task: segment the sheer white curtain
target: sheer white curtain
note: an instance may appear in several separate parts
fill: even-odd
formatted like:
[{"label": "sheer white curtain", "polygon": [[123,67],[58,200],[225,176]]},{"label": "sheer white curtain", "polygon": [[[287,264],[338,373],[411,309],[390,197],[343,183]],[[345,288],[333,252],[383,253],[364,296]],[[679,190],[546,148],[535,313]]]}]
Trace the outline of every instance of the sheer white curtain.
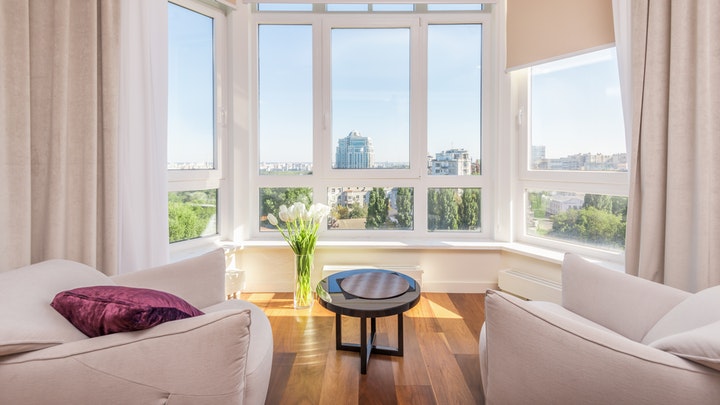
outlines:
[{"label": "sheer white curtain", "polygon": [[169,256],[167,198],[167,23],[167,0],[122,0],[121,27],[119,132],[119,273],[127,272],[167,263]]},{"label": "sheer white curtain", "polygon": [[625,127],[627,156],[631,156],[632,138],[632,91],[631,30],[631,5],[630,0],[612,0],[614,31],[619,74],[619,78],[621,89],[621,96]]}]

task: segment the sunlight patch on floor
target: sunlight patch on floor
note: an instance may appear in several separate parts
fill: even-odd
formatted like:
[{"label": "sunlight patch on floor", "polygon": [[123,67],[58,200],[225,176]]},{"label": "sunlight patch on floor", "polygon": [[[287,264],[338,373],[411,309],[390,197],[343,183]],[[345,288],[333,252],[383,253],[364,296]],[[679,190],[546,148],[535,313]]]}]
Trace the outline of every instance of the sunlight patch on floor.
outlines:
[{"label": "sunlight patch on floor", "polygon": [[437,303],[436,303],[430,299],[428,299],[429,304],[435,317],[439,319],[463,319],[461,316],[452,310],[448,309]]}]

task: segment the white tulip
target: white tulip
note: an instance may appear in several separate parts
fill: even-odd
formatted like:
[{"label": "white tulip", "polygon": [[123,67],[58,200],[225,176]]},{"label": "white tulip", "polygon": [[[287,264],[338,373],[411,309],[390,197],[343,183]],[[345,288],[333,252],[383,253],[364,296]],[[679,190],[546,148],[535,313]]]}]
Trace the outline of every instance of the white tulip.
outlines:
[{"label": "white tulip", "polygon": [[285,222],[287,222],[291,220],[290,217],[290,213],[288,209],[285,205],[281,205],[280,207],[279,214],[278,214],[281,220]]},{"label": "white tulip", "polygon": [[309,209],[308,212],[308,217],[313,220],[316,218],[317,209],[318,209],[317,205],[316,204],[312,204]]},{"label": "white tulip", "polygon": [[293,220],[298,219],[307,220],[307,210],[303,202],[296,202],[292,207],[291,209]]},{"label": "white tulip", "polygon": [[276,226],[278,225],[278,221],[276,217],[272,214],[268,214],[267,216],[268,220],[271,225]]},{"label": "white tulip", "polygon": [[330,212],[330,207],[326,205],[317,203],[319,204],[313,204],[310,209],[310,214],[313,220],[318,223],[322,221]]}]

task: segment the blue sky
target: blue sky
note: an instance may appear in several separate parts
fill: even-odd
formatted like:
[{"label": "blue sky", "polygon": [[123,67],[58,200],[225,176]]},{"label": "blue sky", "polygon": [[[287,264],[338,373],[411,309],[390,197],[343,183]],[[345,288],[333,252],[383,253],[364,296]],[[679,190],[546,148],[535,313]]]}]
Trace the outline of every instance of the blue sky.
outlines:
[{"label": "blue sky", "polygon": [[[335,29],[332,33],[332,151],[337,144],[337,140],[354,130],[373,139],[377,161],[407,162],[409,158],[409,84],[410,76],[409,29]],[[260,114],[260,161],[310,161],[312,132],[312,42],[310,26],[272,26],[260,26]],[[434,153],[454,147],[465,147],[476,156],[480,154],[480,103],[481,27],[477,25],[453,25],[449,26],[432,26],[429,50],[432,59],[443,62],[430,64],[429,103],[429,139],[428,152]]]},{"label": "blue sky", "polygon": [[625,141],[615,47],[537,66],[532,68],[532,131],[533,145],[546,145],[546,157],[553,158],[566,156],[576,153],[602,153],[607,155],[625,152]]},{"label": "blue sky", "polygon": [[[334,29],[332,35],[332,117],[328,117],[332,131],[332,154],[339,139],[355,129],[374,140],[376,161],[408,162],[409,157],[409,29]],[[546,146],[547,158],[587,152],[611,154],[626,151],[614,48],[533,68],[533,144]],[[312,160],[313,103],[312,94],[312,31],[310,25],[260,26],[259,118],[260,160],[267,162],[308,162]],[[475,159],[480,154],[481,108],[479,94],[481,90],[481,25],[429,26],[428,154],[452,148],[466,148]],[[212,161],[213,106],[212,61],[212,20],[177,6],[170,5],[170,62],[168,145],[169,161]]]},{"label": "blue sky", "polygon": [[168,100],[168,162],[205,162],[212,161],[214,156],[213,142],[214,106],[212,47],[213,30],[212,19],[168,2],[169,20],[169,46],[168,61],[169,67]]}]

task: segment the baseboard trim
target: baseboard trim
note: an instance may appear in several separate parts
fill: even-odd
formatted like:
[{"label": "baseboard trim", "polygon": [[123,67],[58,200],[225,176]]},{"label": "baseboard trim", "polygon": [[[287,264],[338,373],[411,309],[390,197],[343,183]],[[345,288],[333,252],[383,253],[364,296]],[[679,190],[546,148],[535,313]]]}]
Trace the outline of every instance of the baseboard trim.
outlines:
[{"label": "baseboard trim", "polygon": [[496,283],[488,282],[445,282],[441,281],[435,282],[426,280],[423,285],[422,292],[454,293],[484,293],[489,289],[498,289],[498,285]]},{"label": "baseboard trim", "polygon": [[[434,282],[425,280],[422,285],[422,292],[453,293],[484,293],[489,289],[498,289],[497,283],[487,282]],[[274,282],[252,283],[248,281],[244,293],[292,292],[292,283],[284,282]]]}]

